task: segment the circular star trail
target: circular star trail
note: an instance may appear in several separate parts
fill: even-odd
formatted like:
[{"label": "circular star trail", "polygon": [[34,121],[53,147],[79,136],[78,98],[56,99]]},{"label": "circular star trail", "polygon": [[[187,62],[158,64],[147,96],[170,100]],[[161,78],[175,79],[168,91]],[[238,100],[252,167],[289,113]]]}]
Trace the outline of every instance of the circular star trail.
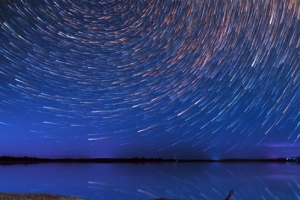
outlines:
[{"label": "circular star trail", "polygon": [[0,153],[15,154],[25,152],[32,155],[57,155],[109,157],[129,157],[134,156],[208,158],[235,157],[273,157],[294,155],[299,149],[300,121],[300,3],[294,0],[238,1],[195,1],[191,0],[185,1],[73,1],[69,0],[53,1],[7,1],[0,2],[1,15],[0,40],[0,127],[2,147]]}]

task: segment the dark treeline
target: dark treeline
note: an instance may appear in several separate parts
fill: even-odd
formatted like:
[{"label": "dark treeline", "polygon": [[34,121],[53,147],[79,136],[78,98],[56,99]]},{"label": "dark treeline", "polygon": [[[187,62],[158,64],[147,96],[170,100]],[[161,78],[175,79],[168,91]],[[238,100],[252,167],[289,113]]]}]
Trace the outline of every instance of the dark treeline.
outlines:
[{"label": "dark treeline", "polygon": [[47,163],[53,162],[58,163],[134,163],[138,164],[149,163],[155,163],[178,162],[182,163],[187,162],[299,162],[300,157],[285,158],[269,159],[223,159],[219,160],[199,159],[173,159],[151,158],[143,158],[145,157],[139,158],[138,157],[132,158],[61,158],[57,159],[43,158],[30,157],[26,156],[22,157],[4,156],[0,156],[0,164],[24,164]]},{"label": "dark treeline", "polygon": [[42,163],[55,162],[60,163],[58,162],[65,163],[75,163],[73,162],[80,163],[155,163],[170,162],[174,162],[176,161],[172,159],[152,158],[136,158],[138,157],[132,158],[61,158],[57,159],[45,158],[40,158],[24,156],[24,157],[3,156],[0,156],[0,164],[3,163]]}]

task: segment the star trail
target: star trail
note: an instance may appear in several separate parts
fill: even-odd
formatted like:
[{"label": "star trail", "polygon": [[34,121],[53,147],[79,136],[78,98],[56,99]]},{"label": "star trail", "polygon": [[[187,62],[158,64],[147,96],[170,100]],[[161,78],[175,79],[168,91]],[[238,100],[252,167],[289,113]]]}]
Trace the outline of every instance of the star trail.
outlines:
[{"label": "star trail", "polygon": [[247,158],[298,156],[300,148],[300,47],[300,3],[296,0],[260,0],[246,1],[228,0],[142,1],[83,0],[79,1],[65,0],[56,1],[42,0],[4,0],[0,4],[0,154],[54,157],[60,156],[81,157],[131,157],[135,156],[173,158],[209,158],[213,159],[234,157]]}]

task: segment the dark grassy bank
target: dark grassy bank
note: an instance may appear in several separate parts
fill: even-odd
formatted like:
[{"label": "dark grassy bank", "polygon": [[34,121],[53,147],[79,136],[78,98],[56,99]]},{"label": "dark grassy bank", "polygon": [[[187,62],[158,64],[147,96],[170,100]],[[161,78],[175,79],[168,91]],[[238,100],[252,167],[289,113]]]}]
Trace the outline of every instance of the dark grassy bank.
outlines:
[{"label": "dark grassy bank", "polygon": [[82,198],[74,197],[62,196],[58,195],[42,194],[22,194],[4,193],[0,193],[0,199],[11,200],[83,200]]}]

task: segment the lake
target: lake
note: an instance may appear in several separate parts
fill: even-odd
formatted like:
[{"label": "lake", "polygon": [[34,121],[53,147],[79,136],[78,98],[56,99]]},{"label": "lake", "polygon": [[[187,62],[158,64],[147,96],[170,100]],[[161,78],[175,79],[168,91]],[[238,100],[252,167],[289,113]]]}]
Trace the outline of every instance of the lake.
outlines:
[{"label": "lake", "polygon": [[300,199],[300,165],[293,163],[256,163],[173,163],[151,164],[131,164],[127,163],[121,164],[64,164],[58,163],[27,165],[0,165],[0,192],[27,193],[46,193],[81,197],[87,199],[136,199],[147,200],[162,197],[185,200],[213,199],[225,199],[231,189],[234,189],[234,193],[231,198],[232,200],[259,199]]}]

